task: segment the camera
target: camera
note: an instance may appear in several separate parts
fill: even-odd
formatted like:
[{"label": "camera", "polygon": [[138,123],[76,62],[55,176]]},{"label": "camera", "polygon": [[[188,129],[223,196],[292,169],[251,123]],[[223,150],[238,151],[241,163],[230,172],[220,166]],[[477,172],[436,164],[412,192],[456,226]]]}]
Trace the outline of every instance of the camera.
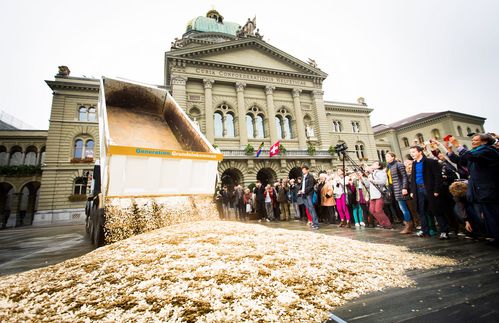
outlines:
[{"label": "camera", "polygon": [[338,144],[334,147],[335,151],[335,152],[339,154],[347,151],[348,149],[347,145],[345,143],[342,143]]}]

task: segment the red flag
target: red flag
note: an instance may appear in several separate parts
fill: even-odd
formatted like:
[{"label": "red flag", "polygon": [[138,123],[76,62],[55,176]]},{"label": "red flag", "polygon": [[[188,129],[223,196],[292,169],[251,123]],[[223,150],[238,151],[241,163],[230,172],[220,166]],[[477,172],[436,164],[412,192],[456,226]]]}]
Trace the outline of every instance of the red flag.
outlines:
[{"label": "red flag", "polygon": [[279,154],[279,151],[280,141],[277,141],[275,144],[270,147],[270,157],[275,156],[273,155]]}]

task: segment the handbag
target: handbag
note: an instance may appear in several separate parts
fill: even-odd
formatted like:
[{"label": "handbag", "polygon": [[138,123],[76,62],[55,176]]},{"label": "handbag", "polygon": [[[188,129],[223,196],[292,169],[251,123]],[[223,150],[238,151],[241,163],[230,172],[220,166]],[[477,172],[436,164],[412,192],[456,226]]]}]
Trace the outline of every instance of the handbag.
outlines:
[{"label": "handbag", "polygon": [[246,205],[246,213],[251,213],[252,209],[251,205],[252,204],[248,203]]},{"label": "handbag", "polygon": [[393,203],[393,194],[392,190],[388,188],[385,185],[385,189],[382,192],[381,191],[384,204],[389,204]]}]

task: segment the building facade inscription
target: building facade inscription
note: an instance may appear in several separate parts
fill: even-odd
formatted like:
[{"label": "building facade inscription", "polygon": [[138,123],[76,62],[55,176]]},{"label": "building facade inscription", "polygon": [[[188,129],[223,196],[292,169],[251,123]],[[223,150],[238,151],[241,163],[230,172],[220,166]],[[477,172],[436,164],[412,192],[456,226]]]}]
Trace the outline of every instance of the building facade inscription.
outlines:
[{"label": "building facade inscription", "polygon": [[234,79],[261,82],[281,84],[285,85],[294,86],[313,87],[313,83],[308,81],[286,78],[271,76],[246,73],[204,68],[186,68],[186,72],[198,75],[206,75],[223,78],[225,79],[230,78]]}]

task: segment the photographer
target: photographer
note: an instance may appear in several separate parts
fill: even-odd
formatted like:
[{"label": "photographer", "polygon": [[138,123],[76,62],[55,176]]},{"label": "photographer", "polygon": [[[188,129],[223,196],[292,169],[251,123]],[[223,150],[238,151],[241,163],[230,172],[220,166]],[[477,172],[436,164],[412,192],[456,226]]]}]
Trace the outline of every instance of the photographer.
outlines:
[{"label": "photographer", "polygon": [[387,174],[383,171],[379,161],[374,161],[371,166],[371,174],[369,174],[368,179],[369,181],[366,183],[369,189],[370,197],[370,205],[369,209],[380,225],[382,227],[386,229],[391,229],[392,225],[386,214],[384,213],[383,208],[384,202],[382,196],[382,191],[387,182]]}]

